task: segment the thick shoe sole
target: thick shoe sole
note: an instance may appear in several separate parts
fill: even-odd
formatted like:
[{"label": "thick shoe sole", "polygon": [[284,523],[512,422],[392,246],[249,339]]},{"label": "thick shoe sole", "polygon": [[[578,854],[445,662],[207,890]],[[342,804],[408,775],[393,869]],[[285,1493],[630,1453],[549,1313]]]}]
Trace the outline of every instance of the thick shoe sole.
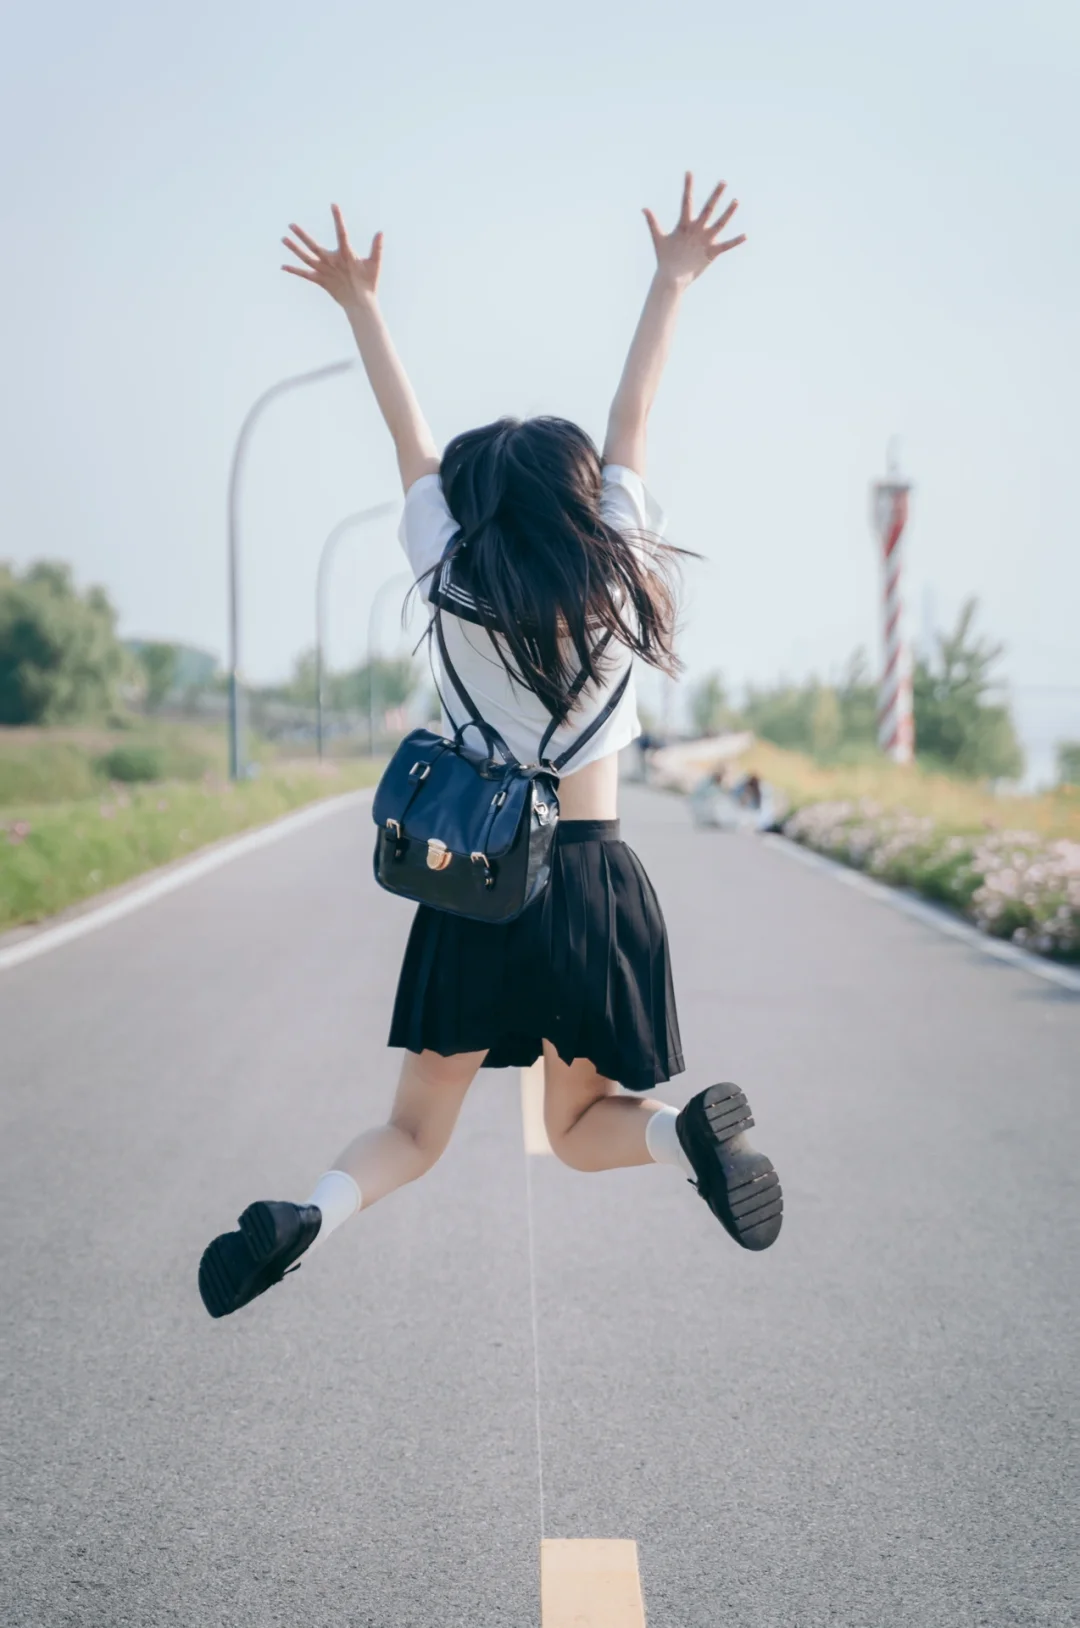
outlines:
[{"label": "thick shoe sole", "polygon": [[205,1251],[200,1264],[198,1282],[204,1304],[211,1317],[220,1318],[238,1310],[279,1279],[270,1264],[277,1249],[277,1234],[272,1212],[263,1200],[249,1205],[238,1219],[239,1231],[222,1235],[212,1241]]},{"label": "thick shoe sole", "polygon": [[745,1093],[729,1082],[714,1085],[705,1092],[701,1103],[713,1142],[721,1180],[719,1192],[714,1190],[714,1212],[737,1243],[748,1250],[761,1251],[774,1243],[782,1227],[783,1197],[779,1179],[769,1158],[751,1147],[744,1135],[754,1122]]}]

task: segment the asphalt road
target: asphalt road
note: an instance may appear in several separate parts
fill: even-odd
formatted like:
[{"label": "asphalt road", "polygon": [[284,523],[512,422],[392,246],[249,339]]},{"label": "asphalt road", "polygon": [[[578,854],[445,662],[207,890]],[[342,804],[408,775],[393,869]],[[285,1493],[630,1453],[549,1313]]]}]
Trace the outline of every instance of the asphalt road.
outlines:
[{"label": "asphalt road", "polygon": [[[0,976],[3,1101],[5,1544],[0,1619],[14,1628],[284,1625],[293,1628],[512,1628],[538,1624],[539,1511],[526,1171],[516,1075],[482,1073],[448,1155],[430,1176],[354,1221],[299,1273],[232,1320],[208,1320],[194,1284],[201,1247],[255,1196],[303,1196],[342,1141],[387,1107],[398,1061],[383,1045],[409,910],[370,881],[368,815],[353,809],[243,858],[121,921]],[[678,800],[629,790],[625,832],[650,869],[668,914],[689,1070],[662,1093],[677,1103],[716,1078],[744,1084],[788,1198],[778,1246],[761,1258],[737,1251],[687,1185],[667,1168],[582,1176],[545,1157],[531,1159],[546,1535],[637,1539],[649,1628],[954,1628],[1077,1623],[1075,1417],[1080,999],[960,945],[747,837],[693,831]]]}]

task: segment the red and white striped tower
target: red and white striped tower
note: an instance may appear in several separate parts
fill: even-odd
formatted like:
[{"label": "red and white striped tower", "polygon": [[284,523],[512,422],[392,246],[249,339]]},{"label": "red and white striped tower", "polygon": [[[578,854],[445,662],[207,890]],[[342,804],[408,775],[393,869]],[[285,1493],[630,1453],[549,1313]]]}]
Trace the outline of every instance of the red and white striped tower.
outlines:
[{"label": "red and white striped tower", "polygon": [[902,539],[908,516],[909,483],[902,480],[890,445],[887,479],[873,485],[873,525],[880,544],[883,573],[883,659],[878,712],[878,740],[881,748],[894,762],[910,763],[914,753],[914,730],[910,650],[904,638],[901,592]]}]

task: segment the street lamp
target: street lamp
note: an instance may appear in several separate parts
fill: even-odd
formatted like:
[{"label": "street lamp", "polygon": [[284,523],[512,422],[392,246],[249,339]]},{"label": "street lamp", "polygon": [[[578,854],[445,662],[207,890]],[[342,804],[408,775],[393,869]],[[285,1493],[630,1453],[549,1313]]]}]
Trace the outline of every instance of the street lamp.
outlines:
[{"label": "street lamp", "polygon": [[325,638],[326,586],[330,564],[338,542],[350,528],[364,524],[391,512],[398,506],[394,503],[387,502],[350,515],[341,520],[329,533],[323,545],[318,564],[316,588],[316,683],[317,751],[319,759],[323,758],[324,736],[323,719],[324,697],[324,660]]},{"label": "street lamp", "polygon": [[375,747],[375,659],[374,642],[378,611],[384,598],[390,590],[411,586],[415,578],[407,572],[397,574],[382,583],[373,597],[368,620],[367,653],[369,688],[368,716],[369,756],[373,756]]},{"label": "street lamp", "polygon": [[281,380],[258,397],[243,420],[234,449],[230,470],[228,494],[228,584],[229,606],[229,769],[231,779],[238,779],[242,772],[239,705],[239,571],[238,548],[239,514],[239,479],[244,456],[255,423],[270,401],[291,389],[349,371],[356,365],[355,359],[348,359]]}]

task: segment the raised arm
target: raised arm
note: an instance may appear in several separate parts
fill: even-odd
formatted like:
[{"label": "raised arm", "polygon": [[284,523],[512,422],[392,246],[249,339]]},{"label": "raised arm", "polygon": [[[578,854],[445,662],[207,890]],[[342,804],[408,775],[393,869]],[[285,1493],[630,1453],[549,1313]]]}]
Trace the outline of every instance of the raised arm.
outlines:
[{"label": "raised arm", "polygon": [[611,407],[603,453],[603,462],[622,465],[644,476],[647,420],[668,355],[683,292],[717,257],[745,241],[745,234],[721,242],[718,237],[738,206],[735,199],[711,225],[708,220],[725,190],[726,182],[717,184],[700,214],[692,217],[692,174],[686,172],[680,216],[671,234],[662,233],[651,210],[644,211],[656,252],[657,266]]},{"label": "raised arm", "polygon": [[360,258],[351,247],[339,207],[332,205],[337,241],[336,249],[324,249],[294,223],[289,228],[299,242],[287,236],[282,240],[302,265],[287,264],[281,269],[321,286],[341,305],[351,325],[371,387],[395,445],[403,487],[406,491],[421,475],[437,472],[440,462],[437,448],[379,309],[376,292],[382,254],[382,232],[375,234],[368,258]]}]

